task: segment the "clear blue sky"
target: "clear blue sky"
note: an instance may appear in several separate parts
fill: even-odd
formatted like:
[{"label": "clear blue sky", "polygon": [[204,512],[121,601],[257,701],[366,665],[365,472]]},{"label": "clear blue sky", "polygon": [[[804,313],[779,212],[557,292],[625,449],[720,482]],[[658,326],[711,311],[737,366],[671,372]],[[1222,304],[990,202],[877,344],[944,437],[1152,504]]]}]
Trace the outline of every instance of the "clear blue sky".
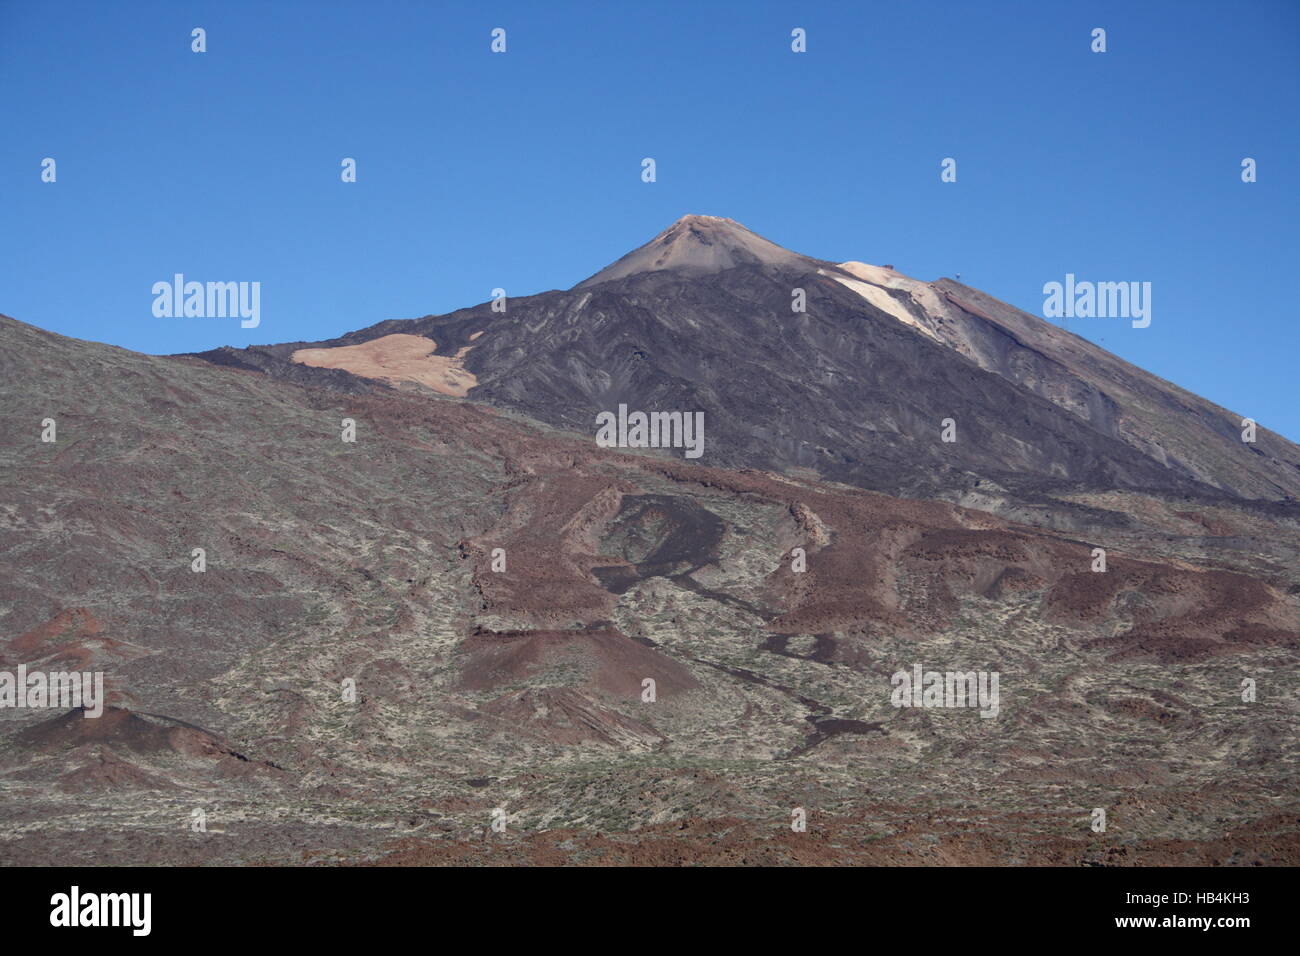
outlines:
[{"label": "clear blue sky", "polygon": [[[1300,2],[1144,2],[560,3],[0,2],[0,312],[57,332],[156,353],[329,337],[385,319],[440,313],[485,300],[496,285],[515,296],[573,285],[689,212],[731,217],[784,246],[820,258],[888,263],[919,279],[950,275],[1037,314],[1044,284],[1072,272],[1082,279],[1151,281],[1153,324],[1140,330],[1119,319],[1072,320],[1068,325],[1123,357],[1297,440],[1300,433],[1296,386],[1300,208]],[[245,331],[235,319],[154,319],[150,287],[179,271],[191,279],[261,281],[262,325]],[[489,53],[491,28],[507,28],[508,53]],[[356,157],[359,182],[340,183],[341,158]],[[958,183],[939,182],[942,158],[958,159]],[[791,28],[808,30],[808,53],[790,52]],[[1089,52],[1092,28],[1107,29],[1108,53]],[[1257,159],[1259,182],[1241,183],[1240,160]],[[190,30],[207,29],[208,53],[190,52]],[[640,160],[655,157],[659,181],[641,183]],[[40,161],[57,159],[58,183],[41,183]]]}]

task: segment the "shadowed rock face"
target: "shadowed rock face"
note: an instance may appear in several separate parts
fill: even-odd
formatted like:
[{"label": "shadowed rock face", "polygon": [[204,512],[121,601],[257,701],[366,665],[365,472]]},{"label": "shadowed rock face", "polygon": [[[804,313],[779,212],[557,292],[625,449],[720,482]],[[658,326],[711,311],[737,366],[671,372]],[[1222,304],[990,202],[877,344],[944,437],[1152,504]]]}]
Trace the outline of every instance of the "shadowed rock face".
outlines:
[{"label": "shadowed rock face", "polygon": [[[64,338],[0,317],[0,667],[103,669],[113,705],[102,718],[0,709],[0,817],[7,861],[184,862],[450,862],[1297,863],[1297,700],[1285,691],[1300,648],[1300,525],[1293,504],[1250,502],[1227,493],[1233,470],[1211,449],[1183,471],[1142,451],[1139,438],[1200,435],[1199,412],[1166,420],[1155,391],[1131,408],[1114,396],[1150,384],[1041,330],[960,288],[774,254],[735,224],[693,221],[578,288],[408,323],[385,323],[340,339],[166,359]],[[359,346],[392,335],[426,336],[478,378],[467,400],[290,361],[296,349]],[[593,412],[618,405],[706,411],[706,457],[596,448]],[[891,676],[914,667],[1001,674],[1000,715],[893,706]],[[185,829],[198,792],[214,798],[231,839],[194,842]],[[494,844],[480,837],[494,807],[508,809],[512,835]],[[793,806],[812,808],[811,840],[784,839]],[[1089,834],[1088,811],[1108,807],[1107,843]],[[394,356],[383,345],[360,352],[379,374]],[[791,285],[808,291],[808,314],[789,312]],[[957,418],[958,442],[938,442],[941,418]],[[1274,472],[1243,467],[1238,493]],[[43,418],[58,420],[58,441],[39,441]],[[1259,683],[1258,701],[1242,700],[1243,675]],[[341,419],[356,422],[356,443],[340,442]],[[191,571],[193,547],[207,549],[207,570]]]}]

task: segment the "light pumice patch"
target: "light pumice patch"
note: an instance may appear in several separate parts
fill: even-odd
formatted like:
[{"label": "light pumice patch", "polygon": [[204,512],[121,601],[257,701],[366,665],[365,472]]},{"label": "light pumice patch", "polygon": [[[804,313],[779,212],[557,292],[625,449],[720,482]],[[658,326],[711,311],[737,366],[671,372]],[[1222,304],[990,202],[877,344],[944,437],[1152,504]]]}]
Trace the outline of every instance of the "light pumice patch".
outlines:
[{"label": "light pumice patch", "polygon": [[463,367],[463,358],[472,346],[460,348],[454,356],[436,355],[437,342],[423,336],[398,333],[381,337],[358,345],[329,348],[300,349],[291,355],[292,362],[314,367],[342,369],[360,377],[395,382],[412,382],[424,385],[441,394],[463,399],[478,383],[474,374]]}]

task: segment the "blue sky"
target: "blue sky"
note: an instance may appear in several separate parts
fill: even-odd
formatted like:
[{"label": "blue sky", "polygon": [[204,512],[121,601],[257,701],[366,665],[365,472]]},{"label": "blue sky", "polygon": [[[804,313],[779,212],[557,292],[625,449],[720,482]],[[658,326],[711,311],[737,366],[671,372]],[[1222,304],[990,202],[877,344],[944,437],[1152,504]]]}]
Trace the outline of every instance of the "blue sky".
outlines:
[{"label": "blue sky", "polygon": [[[0,312],[61,333],[158,353],[334,336],[381,320],[444,312],[486,300],[497,285],[513,296],[571,286],[690,212],[732,217],[783,246],[820,258],[888,263],[921,280],[950,275],[1037,314],[1045,281],[1151,281],[1153,324],[1138,330],[1122,319],[1072,319],[1068,327],[1138,365],[1300,440],[1296,390],[1300,195],[1294,167],[1300,148],[1300,3],[1251,0],[1223,3],[1180,2],[526,3],[22,3],[0,0]],[[236,319],[154,318],[150,287],[179,271],[189,279],[261,282],[261,327],[243,330]],[[488,51],[493,27],[507,29],[507,54]],[[808,53],[790,52],[791,28],[807,29]],[[1258,183],[1241,183],[1241,158],[1258,160]],[[939,182],[942,158],[958,160],[958,182]],[[357,159],[358,182],[340,182],[341,158]],[[1107,29],[1107,53],[1090,52],[1092,28]],[[57,183],[40,182],[42,158],[57,159]],[[207,30],[207,53],[190,52],[192,28]],[[642,183],[640,161],[656,158],[658,182]]]}]

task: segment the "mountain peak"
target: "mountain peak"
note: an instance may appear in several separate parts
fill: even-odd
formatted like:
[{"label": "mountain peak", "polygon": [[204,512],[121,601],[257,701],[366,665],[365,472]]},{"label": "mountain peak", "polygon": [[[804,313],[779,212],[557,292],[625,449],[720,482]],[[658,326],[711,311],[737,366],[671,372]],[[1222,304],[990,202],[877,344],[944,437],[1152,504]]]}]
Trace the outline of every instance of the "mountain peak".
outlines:
[{"label": "mountain peak", "polygon": [[745,265],[808,268],[814,264],[812,260],[784,248],[758,235],[730,218],[693,214],[688,214],[678,219],[648,243],[634,250],[576,286],[582,288],[642,273],[661,271],[671,271],[691,275],[706,275]]}]

